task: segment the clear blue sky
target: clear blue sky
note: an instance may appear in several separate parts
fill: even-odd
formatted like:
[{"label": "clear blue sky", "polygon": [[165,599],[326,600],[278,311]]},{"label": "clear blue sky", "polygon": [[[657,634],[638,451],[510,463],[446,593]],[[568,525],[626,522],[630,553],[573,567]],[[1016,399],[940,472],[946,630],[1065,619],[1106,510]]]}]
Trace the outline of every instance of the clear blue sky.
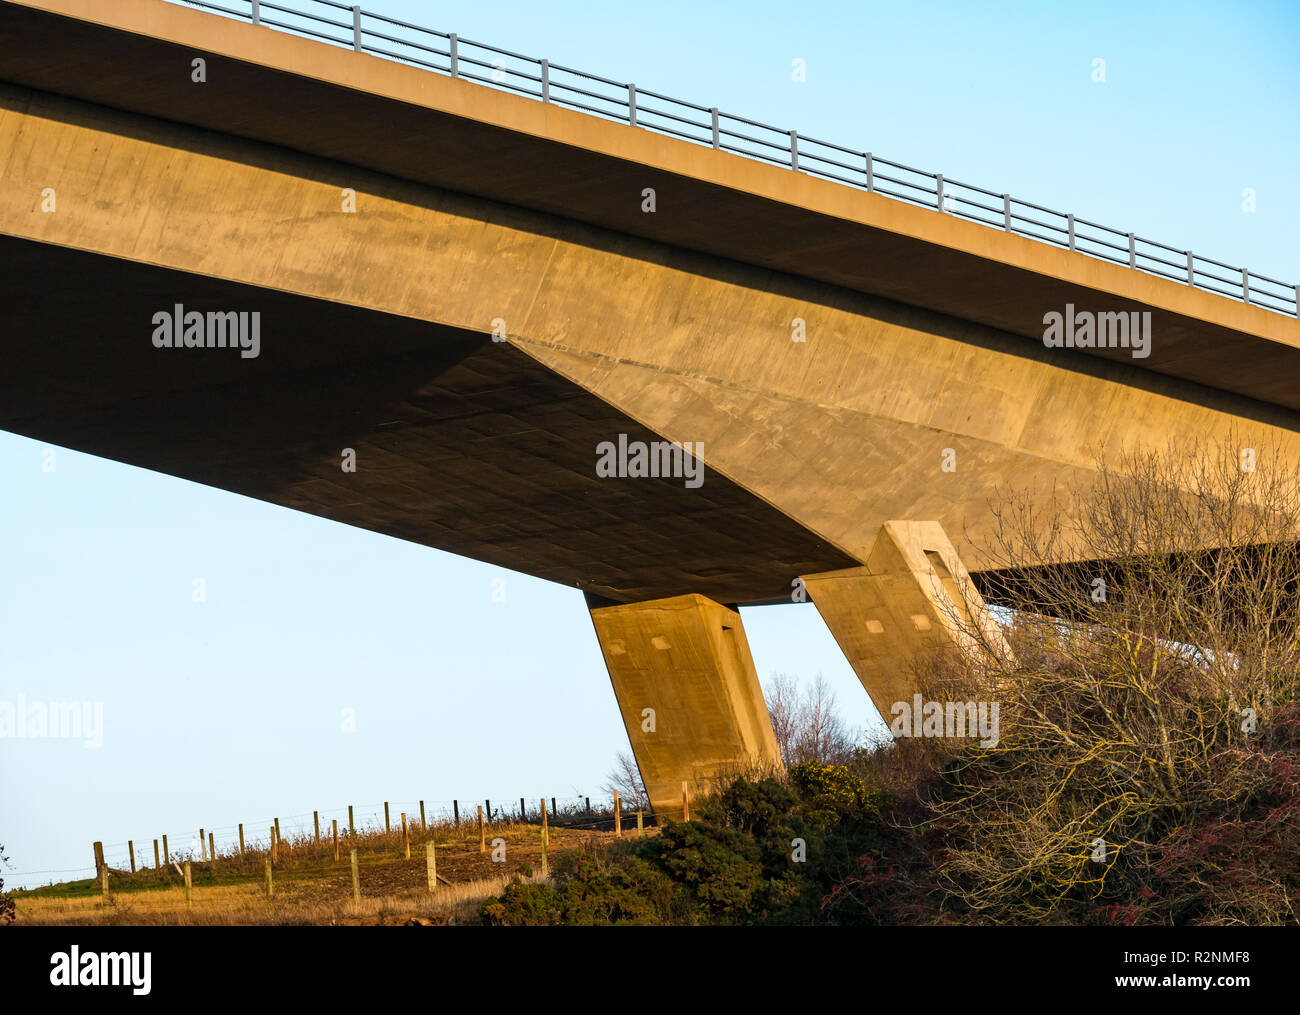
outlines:
[{"label": "clear blue sky", "polygon": [[[102,702],[103,746],[58,740],[0,739],[0,832],[20,885],[89,874],[92,839],[108,842],[110,863],[124,862],[128,837],[144,852],[163,831],[182,849],[203,825],[227,840],[241,820],[250,836],[277,815],[291,826],[358,806],[362,816],[414,809],[414,803],[595,795],[626,738],[582,597],[574,590],[149,472],[59,449],[56,472],[42,471],[43,444],[0,433],[0,700]],[[610,4],[370,0],[375,10],[873,152],[1292,281],[1300,280],[1300,7],[1290,3],[881,4],[802,2]],[[761,677],[781,671],[829,678],[851,723],[865,730],[875,712],[811,605],[746,609],[745,624]],[[493,579],[506,577],[506,603],[492,602]],[[806,60],[807,81],[790,81],[795,58]],[[194,578],[206,581],[207,602],[191,601]],[[1257,212],[1241,211],[1246,187],[1256,190]],[[1106,83],[1091,81],[1096,57],[1106,60]],[[356,732],[342,730],[343,709],[355,709]]]}]

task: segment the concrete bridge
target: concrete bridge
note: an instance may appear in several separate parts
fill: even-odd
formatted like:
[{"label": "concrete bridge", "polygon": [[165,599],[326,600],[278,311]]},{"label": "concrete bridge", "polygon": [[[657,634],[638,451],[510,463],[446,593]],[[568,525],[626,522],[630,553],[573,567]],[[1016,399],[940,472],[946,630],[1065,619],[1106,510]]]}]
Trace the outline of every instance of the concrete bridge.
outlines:
[{"label": "concrete bridge", "polygon": [[[652,804],[663,813],[680,806],[681,785],[744,763],[777,763],[775,745],[737,605],[810,596],[879,708],[910,696],[907,660],[914,651],[958,637],[948,616],[954,583],[987,570],[988,501],[1008,485],[1063,488],[1092,475],[1095,453],[1241,434],[1300,452],[1300,320],[1252,301],[1204,290],[1188,254],[1189,284],[1083,253],[1049,244],[950,213],[939,180],[934,209],[650,130],[610,119],[400,62],[157,0],[0,0],[0,293],[7,315],[0,341],[0,428],[497,564],[583,589]],[[1149,356],[1127,348],[1048,348],[1044,315],[1070,308],[1149,320]],[[625,450],[666,441],[694,449],[703,481],[597,471],[605,442]],[[208,348],[218,325],[228,348]]]}]

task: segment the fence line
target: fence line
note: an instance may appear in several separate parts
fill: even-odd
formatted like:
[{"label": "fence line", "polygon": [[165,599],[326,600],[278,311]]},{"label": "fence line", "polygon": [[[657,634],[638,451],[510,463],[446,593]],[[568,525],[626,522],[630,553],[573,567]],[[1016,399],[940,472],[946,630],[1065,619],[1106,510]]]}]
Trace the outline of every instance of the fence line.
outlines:
[{"label": "fence line", "polygon": [[1289,283],[1076,216],[847,147],[621,82],[433,29],[423,27],[331,0],[294,0],[310,6],[306,11],[265,0],[182,0],[185,4],[311,39],[394,60],[758,160],[925,207],[1175,281],[1286,315],[1300,317],[1300,285]]},{"label": "fence line", "polygon": [[[278,829],[281,818],[273,816],[216,828],[204,827],[196,833],[167,834],[112,843],[93,842],[94,865],[83,867],[27,871],[4,871],[13,878],[50,874],[84,874],[99,877],[104,869],[130,870],[169,869],[173,863],[212,861],[221,846],[228,856],[242,857],[246,853],[275,855],[279,849],[296,849],[295,840],[307,840],[305,845],[333,849],[331,842],[383,834],[399,842],[404,837],[400,824],[387,829],[379,817],[379,808],[415,804],[403,817],[409,822],[417,810],[425,816],[419,825],[411,824],[407,833],[413,835],[433,827],[452,825],[469,838],[479,831],[479,820],[474,809],[483,814],[483,829],[522,824],[539,824],[567,830],[620,830],[622,814],[637,815],[642,813],[622,800],[617,812],[605,808],[599,800],[594,808],[590,796],[558,797],[541,797],[536,807],[515,812],[509,805],[499,806],[486,799],[482,805],[460,798],[447,801],[391,801],[368,805],[376,809],[371,822],[357,821],[355,836],[331,814],[346,815],[358,805],[295,814],[284,820],[305,819],[306,823],[293,832],[287,846]],[[315,832],[320,816],[326,816],[326,829],[317,837]],[[452,808],[428,809],[429,803],[451,803]],[[265,837],[243,832],[264,827],[268,833]],[[150,843],[158,859],[149,865]],[[230,833],[217,840],[216,832]],[[331,820],[335,829],[328,831]]]}]

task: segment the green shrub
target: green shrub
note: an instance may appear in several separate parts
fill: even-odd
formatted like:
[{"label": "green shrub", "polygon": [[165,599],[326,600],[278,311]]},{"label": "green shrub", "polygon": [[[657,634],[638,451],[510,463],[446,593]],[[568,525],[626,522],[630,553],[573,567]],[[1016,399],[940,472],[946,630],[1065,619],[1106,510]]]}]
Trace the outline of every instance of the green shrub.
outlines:
[{"label": "green shrub", "polygon": [[610,925],[652,925],[683,921],[687,914],[682,906],[675,904],[676,888],[669,877],[626,848],[612,847],[599,853],[576,850],[559,856],[553,884],[525,882],[516,877],[499,896],[485,900],[480,910],[483,923],[508,926],[555,925],[603,926]]},{"label": "green shrub", "polygon": [[625,925],[657,925],[673,921],[676,890],[670,879],[644,859],[627,850],[611,850],[609,858],[614,862],[604,867],[595,855],[578,853],[570,854],[569,871],[562,873],[563,885],[560,893],[565,924],[586,926]]},{"label": "green shrub", "polygon": [[789,776],[805,805],[805,812],[815,828],[828,829],[845,817],[864,814],[877,815],[885,801],[882,793],[868,791],[862,780],[843,766],[824,764],[810,761],[801,763],[790,769]]},{"label": "green shrub", "polygon": [[480,909],[484,923],[503,926],[523,926],[556,925],[563,923],[559,893],[550,884],[525,882],[516,876],[505,889],[500,897],[486,899]]},{"label": "green shrub", "polygon": [[691,822],[669,823],[658,839],[660,863],[675,880],[688,887],[706,911],[730,923],[747,912],[764,881],[759,847],[752,837],[739,830],[700,820]]},{"label": "green shrub", "polygon": [[743,779],[735,781],[721,794],[716,804],[701,811],[703,817],[724,823],[759,838],[773,834],[788,824],[790,814],[798,807],[799,799],[790,789],[770,777],[755,783]]},{"label": "green shrub", "polygon": [[736,780],[715,797],[701,803],[696,821],[667,823],[657,836],[567,852],[557,858],[551,885],[513,881],[499,897],[486,901],[481,912],[486,923],[592,925],[639,924],[805,924],[847,922],[887,922],[895,909],[881,910],[878,900],[892,897],[889,884],[857,878],[853,891],[835,892],[836,886],[856,873],[859,858],[866,854],[905,857],[910,865],[918,849],[899,847],[908,834],[881,820],[885,794],[869,792],[862,780],[843,767],[810,762],[793,767],[788,784],[776,779]]}]

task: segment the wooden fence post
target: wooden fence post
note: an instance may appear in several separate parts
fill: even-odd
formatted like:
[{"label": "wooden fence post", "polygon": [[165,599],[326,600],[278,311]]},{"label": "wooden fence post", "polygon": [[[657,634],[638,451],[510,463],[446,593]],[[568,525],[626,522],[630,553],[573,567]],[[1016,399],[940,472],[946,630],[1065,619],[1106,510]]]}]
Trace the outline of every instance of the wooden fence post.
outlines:
[{"label": "wooden fence post", "polygon": [[241,822],[238,827],[239,835],[239,840],[240,854],[241,862],[244,858],[245,852],[245,846],[243,826]]},{"label": "wooden fence post", "polygon": [[264,869],[265,891],[268,898],[273,897],[273,881],[272,862],[269,856],[265,858]]},{"label": "wooden fence post", "polygon": [[426,856],[428,889],[431,894],[435,891],[437,882],[435,845],[432,839],[426,843]]},{"label": "wooden fence post", "polygon": [[551,800],[551,812],[553,817],[557,813],[556,798],[552,797]]},{"label": "wooden fence post", "polygon": [[338,829],[338,823],[337,819],[333,819],[333,826],[334,856],[335,863],[340,859]]},{"label": "wooden fence post", "polygon": [[643,811],[637,811],[637,832],[638,838],[643,837]]},{"label": "wooden fence post", "polygon": [[153,839],[153,845],[155,857],[155,869],[161,869],[161,866],[159,850],[159,844],[157,839]]},{"label": "wooden fence post", "polygon": [[350,838],[355,838],[355,827],[353,815],[353,805],[348,805],[348,812],[349,832]]},{"label": "wooden fence post", "polygon": [[359,875],[357,851],[354,847],[351,851],[351,868],[354,905],[360,905]]},{"label": "wooden fence post", "polygon": [[480,834],[480,853],[486,852],[485,828],[483,814],[483,809],[480,805],[478,808],[478,826]]},{"label": "wooden fence post", "polygon": [[277,840],[275,832],[275,827],[271,825],[270,832],[271,839],[270,856],[270,862],[278,862]]},{"label": "wooden fence post", "polygon": [[104,864],[104,855],[102,842],[95,840],[93,847],[96,876],[98,878],[100,869]]},{"label": "wooden fence post", "polygon": [[682,788],[683,814],[683,821],[690,821],[689,800],[689,790],[687,781],[683,779]]},{"label": "wooden fence post", "polygon": [[318,811],[313,811],[315,834],[315,841],[318,845],[320,841],[319,813]]},{"label": "wooden fence post", "polygon": [[542,796],[541,801],[542,820],[541,823],[541,871],[542,877],[548,877],[548,865],[547,858],[548,840],[549,836],[546,803],[546,798]]},{"label": "wooden fence post", "polygon": [[278,817],[274,820],[274,829],[275,839],[277,847],[281,841],[280,823]]},{"label": "wooden fence post", "polygon": [[410,844],[409,831],[406,813],[402,811],[401,815],[404,852],[404,858],[410,860]]},{"label": "wooden fence post", "polygon": [[591,815],[590,797],[585,797],[586,807],[586,811],[587,817]]},{"label": "wooden fence post", "polygon": [[133,844],[133,840],[128,840],[128,844],[130,860],[130,867],[132,875],[136,872],[136,868]]},{"label": "wooden fence post", "polygon": [[457,830],[459,827],[459,820],[458,801],[454,799],[453,802],[454,825]]},{"label": "wooden fence post", "polygon": [[526,819],[525,804],[525,798],[520,797],[520,822],[524,823]]},{"label": "wooden fence post", "polygon": [[486,819],[489,825],[492,823],[493,814],[492,813],[492,809],[490,805],[490,799],[485,800],[486,810]]},{"label": "wooden fence post", "polygon": [[419,801],[422,831],[423,830],[427,831],[427,826],[425,812],[425,805],[423,800]]},{"label": "wooden fence post", "polygon": [[168,839],[166,834],[163,834],[162,838],[163,844],[163,857],[166,865],[170,867],[171,860],[168,845]]},{"label": "wooden fence post", "polygon": [[391,832],[391,827],[389,813],[389,804],[386,800],[384,804],[385,824],[385,829],[386,833]]},{"label": "wooden fence post", "polygon": [[619,792],[615,789],[613,793],[614,817],[614,829],[616,837],[621,837],[621,809]]},{"label": "wooden fence post", "polygon": [[192,882],[191,861],[187,859],[184,865],[184,876],[186,905],[187,909],[192,909]]},{"label": "wooden fence post", "polygon": [[207,847],[205,832],[204,828],[200,828],[199,838],[201,854],[201,860],[205,860],[207,859],[206,855]]},{"label": "wooden fence post", "polygon": [[217,859],[215,850],[214,833],[210,832],[208,834],[208,843],[210,859],[213,873],[215,873]]}]

